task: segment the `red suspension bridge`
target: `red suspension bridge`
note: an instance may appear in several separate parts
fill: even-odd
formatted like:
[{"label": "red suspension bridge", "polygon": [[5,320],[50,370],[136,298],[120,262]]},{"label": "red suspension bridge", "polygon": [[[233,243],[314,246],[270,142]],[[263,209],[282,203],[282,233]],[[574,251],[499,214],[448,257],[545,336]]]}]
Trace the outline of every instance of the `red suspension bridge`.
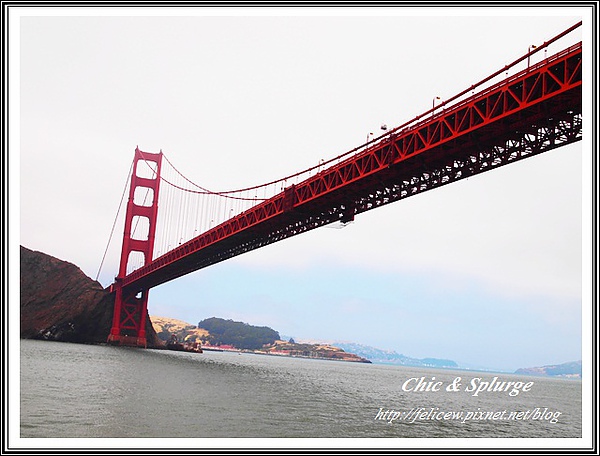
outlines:
[{"label": "red suspension bridge", "polygon": [[[350,222],[358,214],[431,189],[581,140],[582,136],[582,49],[581,42],[530,66],[530,57],[579,27],[579,23],[433,109],[346,153],[301,172],[258,186],[222,192],[212,191],[193,183],[175,168],[162,153],[146,153],[136,148],[131,174],[119,271],[112,289],[116,294],[112,329],[107,341],[117,344],[145,346],[148,291],[153,287],[243,253],[327,224]],[[527,67],[518,69],[526,60]]]}]

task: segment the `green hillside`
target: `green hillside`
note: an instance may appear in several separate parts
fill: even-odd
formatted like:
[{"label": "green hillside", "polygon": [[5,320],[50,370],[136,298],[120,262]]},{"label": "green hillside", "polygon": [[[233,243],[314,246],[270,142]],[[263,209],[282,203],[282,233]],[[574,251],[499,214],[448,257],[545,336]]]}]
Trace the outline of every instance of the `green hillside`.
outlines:
[{"label": "green hillside", "polygon": [[213,317],[198,322],[198,328],[204,329],[210,333],[208,340],[211,345],[231,345],[240,349],[259,349],[266,345],[270,345],[280,338],[279,333],[271,328],[264,326],[263,327],[253,326],[246,323]]}]

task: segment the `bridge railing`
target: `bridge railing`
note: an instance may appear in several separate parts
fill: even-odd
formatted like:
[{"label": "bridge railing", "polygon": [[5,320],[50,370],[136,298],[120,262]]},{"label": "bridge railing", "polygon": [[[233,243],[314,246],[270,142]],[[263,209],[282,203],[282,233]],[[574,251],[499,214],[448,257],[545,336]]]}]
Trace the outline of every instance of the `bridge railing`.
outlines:
[{"label": "bridge railing", "polygon": [[[525,75],[529,73],[533,73],[553,62],[561,60],[565,56],[582,48],[582,42],[579,42],[559,52],[532,64],[526,68],[515,73],[509,76],[505,76],[500,80],[474,93],[475,88],[478,88],[481,83],[475,84],[468,89],[460,96],[455,96],[448,100],[442,102],[434,108],[428,110],[402,125],[364,144],[356,153],[361,153],[373,147],[378,147],[383,142],[389,141],[390,137],[394,137],[418,129],[427,124],[433,119],[444,116],[450,110],[457,110],[490,93],[497,90],[501,87],[508,85],[520,79]],[[502,69],[503,72],[508,71],[518,63],[514,63]]]}]

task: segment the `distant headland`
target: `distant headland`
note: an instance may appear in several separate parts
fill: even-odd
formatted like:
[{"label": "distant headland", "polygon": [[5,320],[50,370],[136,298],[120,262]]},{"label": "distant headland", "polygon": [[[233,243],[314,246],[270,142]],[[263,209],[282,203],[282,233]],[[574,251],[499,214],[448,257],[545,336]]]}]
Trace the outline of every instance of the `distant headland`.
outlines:
[{"label": "distant headland", "polygon": [[234,351],[264,355],[283,356],[367,363],[372,361],[329,344],[318,344],[298,343],[291,339],[287,341],[281,339],[278,332],[268,327],[255,326],[242,322],[213,317],[200,321],[197,326],[186,322],[166,317],[150,316],[159,338],[166,342],[175,339],[186,349],[191,350],[195,347],[201,346],[202,350],[213,351]]},{"label": "distant headland", "polygon": [[514,372],[517,374],[526,375],[548,376],[552,377],[575,378],[582,378],[582,362],[580,359],[579,361],[569,362],[556,365],[547,365],[539,367],[521,368]]}]

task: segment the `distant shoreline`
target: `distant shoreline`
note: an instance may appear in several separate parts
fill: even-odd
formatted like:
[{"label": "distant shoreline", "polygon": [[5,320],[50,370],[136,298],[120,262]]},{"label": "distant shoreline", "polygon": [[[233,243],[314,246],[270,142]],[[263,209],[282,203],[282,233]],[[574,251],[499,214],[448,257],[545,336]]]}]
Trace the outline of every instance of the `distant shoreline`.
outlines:
[{"label": "distant shoreline", "polygon": [[265,351],[241,349],[233,349],[229,348],[223,349],[216,347],[209,346],[211,347],[202,346],[202,351],[224,352],[259,355],[266,356],[270,356],[286,358],[292,358],[311,359],[331,361],[335,361],[348,362],[362,364],[374,364],[370,360],[363,358],[355,359],[341,358],[301,355],[277,353],[270,353]]}]

